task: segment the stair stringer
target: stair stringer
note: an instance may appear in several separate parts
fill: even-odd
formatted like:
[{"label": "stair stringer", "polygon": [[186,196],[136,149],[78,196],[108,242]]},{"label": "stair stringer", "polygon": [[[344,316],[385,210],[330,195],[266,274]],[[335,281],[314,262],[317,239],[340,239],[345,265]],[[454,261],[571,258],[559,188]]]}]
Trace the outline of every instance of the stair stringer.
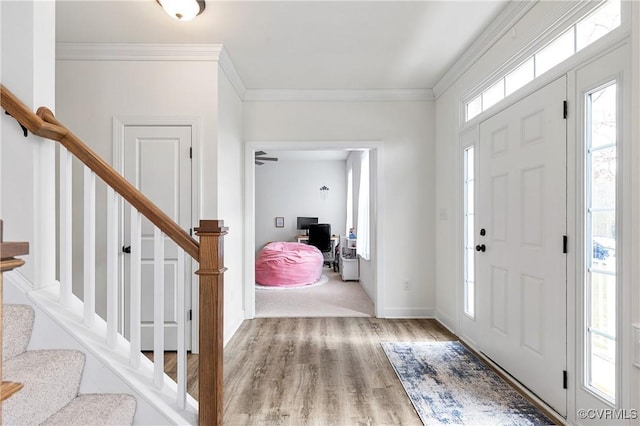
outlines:
[{"label": "stair stringer", "polygon": [[141,356],[140,368],[134,369],[129,364],[129,342],[120,335],[115,350],[106,346],[106,322],[96,314],[93,327],[89,328],[83,324],[83,302],[73,295],[70,308],[63,307],[59,302],[59,284],[37,289],[18,271],[12,271],[4,274],[4,303],[29,304],[35,309],[35,321],[32,335],[28,349],[75,349],[86,353],[86,362],[80,388],[80,393],[125,393],[134,396],[138,400],[134,424],[139,425],[148,425],[197,424],[198,402],[187,393],[186,409],[179,409],[176,402],[177,384],[166,375],[162,389],[156,388],[153,384],[153,363],[144,356]]}]

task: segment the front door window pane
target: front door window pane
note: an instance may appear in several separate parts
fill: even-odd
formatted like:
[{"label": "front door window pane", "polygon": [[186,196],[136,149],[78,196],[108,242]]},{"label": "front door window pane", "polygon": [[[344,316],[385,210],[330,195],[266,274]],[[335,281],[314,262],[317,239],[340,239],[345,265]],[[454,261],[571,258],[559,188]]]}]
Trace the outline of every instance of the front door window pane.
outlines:
[{"label": "front door window pane", "polygon": [[586,312],[585,355],[585,362],[587,369],[586,385],[597,395],[611,402],[615,402],[616,376],[617,296],[617,233],[616,210],[617,166],[617,85],[613,83],[586,96],[587,119],[586,124],[586,185],[586,250],[587,268],[585,276],[585,308]]},{"label": "front door window pane", "polygon": [[616,170],[616,146],[612,147],[593,151],[592,158],[591,191],[592,199],[592,207],[598,209],[611,209],[615,208],[616,200],[615,186]]},{"label": "front door window pane", "polygon": [[465,246],[464,255],[465,264],[464,273],[464,310],[465,314],[473,318],[475,315],[475,260],[474,242],[475,238],[474,215],[474,188],[475,184],[474,173],[474,149],[472,146],[464,149],[464,191],[465,195],[464,202],[464,223],[465,231],[464,248]]}]

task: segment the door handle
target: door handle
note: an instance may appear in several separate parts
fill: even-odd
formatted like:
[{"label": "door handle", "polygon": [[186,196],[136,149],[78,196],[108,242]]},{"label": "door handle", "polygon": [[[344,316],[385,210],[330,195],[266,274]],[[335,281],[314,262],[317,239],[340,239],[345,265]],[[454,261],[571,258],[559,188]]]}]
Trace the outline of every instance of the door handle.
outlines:
[{"label": "door handle", "polygon": [[125,253],[126,253],[130,254],[131,252],[131,246],[123,246],[122,248],[122,252]]},{"label": "door handle", "polygon": [[486,246],[483,244],[479,245],[476,245],[475,250],[481,252],[485,252],[486,250]]}]

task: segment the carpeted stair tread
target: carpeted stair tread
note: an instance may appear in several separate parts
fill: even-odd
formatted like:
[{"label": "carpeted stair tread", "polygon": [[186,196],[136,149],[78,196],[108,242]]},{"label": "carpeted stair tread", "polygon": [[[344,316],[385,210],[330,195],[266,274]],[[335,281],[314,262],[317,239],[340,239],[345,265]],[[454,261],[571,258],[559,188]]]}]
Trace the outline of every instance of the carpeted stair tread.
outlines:
[{"label": "carpeted stair tread", "polygon": [[84,394],[77,397],[55,414],[41,424],[49,426],[58,425],[62,426],[87,425],[128,425],[132,424],[136,408],[136,401],[134,397],[124,394]]},{"label": "carpeted stair tread", "polygon": [[2,416],[2,424],[16,424],[20,425],[39,424],[61,409],[77,396],[85,360],[85,356],[83,352],[72,350],[35,350],[25,352],[8,360],[3,363],[3,380],[18,382],[23,384],[24,388],[3,403]]},{"label": "carpeted stair tread", "polygon": [[8,304],[4,304],[2,315],[2,358],[3,362],[26,351],[30,339],[34,321],[34,311],[32,307],[28,305]]}]

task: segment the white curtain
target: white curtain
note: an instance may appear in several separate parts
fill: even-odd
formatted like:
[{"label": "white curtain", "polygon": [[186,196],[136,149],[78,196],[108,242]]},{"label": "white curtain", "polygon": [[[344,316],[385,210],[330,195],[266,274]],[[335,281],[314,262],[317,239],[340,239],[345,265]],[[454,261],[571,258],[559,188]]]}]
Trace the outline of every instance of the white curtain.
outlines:
[{"label": "white curtain", "polygon": [[357,246],[356,253],[366,260],[370,259],[370,202],[369,198],[370,194],[370,177],[369,150],[364,150],[361,155],[361,160],[360,181],[358,198],[357,227],[356,233],[357,237]]},{"label": "white curtain", "polygon": [[344,235],[348,236],[350,228],[353,228],[353,172],[352,163],[349,159],[347,162],[347,182],[346,219],[345,223],[346,227]]}]

